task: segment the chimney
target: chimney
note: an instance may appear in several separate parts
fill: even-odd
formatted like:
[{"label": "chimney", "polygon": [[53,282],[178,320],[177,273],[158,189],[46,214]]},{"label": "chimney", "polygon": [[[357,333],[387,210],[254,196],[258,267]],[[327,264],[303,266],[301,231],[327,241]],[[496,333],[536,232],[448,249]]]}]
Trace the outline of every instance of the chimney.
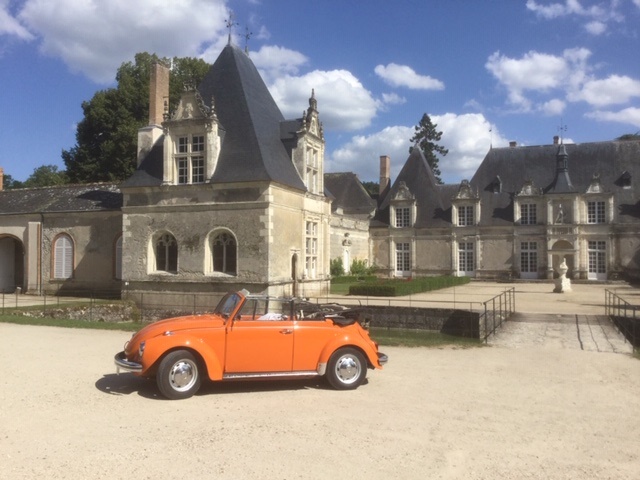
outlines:
[{"label": "chimney", "polygon": [[164,119],[165,105],[165,101],[168,102],[169,96],[169,84],[170,72],[169,68],[156,62],[152,67],[150,76],[149,99],[149,125],[161,125]]},{"label": "chimney", "polygon": [[388,188],[390,183],[390,156],[384,155],[380,157],[380,168],[379,191],[379,195],[381,199]]},{"label": "chimney", "polygon": [[553,137],[553,143],[554,145],[558,145],[559,143],[559,135],[558,137],[557,135]]},{"label": "chimney", "polygon": [[517,142],[515,141],[510,141],[509,144],[510,148],[515,148],[517,146]]},{"label": "chimney", "polygon": [[0,167],[0,191],[4,190],[3,189],[4,179],[4,174],[3,169],[4,168]]},{"label": "chimney", "polygon": [[139,166],[161,136],[163,132],[161,124],[164,120],[165,104],[169,99],[169,79],[170,71],[168,67],[155,63],[151,68],[149,90],[149,125],[138,129],[137,156],[137,165]]}]

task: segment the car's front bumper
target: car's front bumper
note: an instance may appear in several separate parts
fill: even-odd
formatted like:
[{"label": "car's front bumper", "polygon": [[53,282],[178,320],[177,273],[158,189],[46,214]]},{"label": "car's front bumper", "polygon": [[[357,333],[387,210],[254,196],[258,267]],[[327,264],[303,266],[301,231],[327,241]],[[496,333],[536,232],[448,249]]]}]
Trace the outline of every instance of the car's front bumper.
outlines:
[{"label": "car's front bumper", "polygon": [[142,371],[143,367],[141,363],[134,362],[127,360],[124,350],[115,355],[114,360],[116,367],[117,374],[122,370],[129,372],[138,373]]},{"label": "car's front bumper", "polygon": [[377,353],[378,357],[378,360],[380,365],[383,365],[387,363],[388,361],[388,357],[386,354],[379,352]]}]

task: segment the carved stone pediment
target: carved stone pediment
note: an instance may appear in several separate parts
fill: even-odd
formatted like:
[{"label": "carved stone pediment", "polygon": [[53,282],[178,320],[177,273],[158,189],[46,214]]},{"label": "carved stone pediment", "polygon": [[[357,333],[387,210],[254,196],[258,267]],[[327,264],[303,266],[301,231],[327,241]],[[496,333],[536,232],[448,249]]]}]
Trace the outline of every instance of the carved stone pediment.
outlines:
[{"label": "carved stone pediment", "polygon": [[404,181],[400,181],[398,185],[398,189],[393,196],[393,200],[398,201],[414,201],[416,196],[412,194]]},{"label": "carved stone pediment", "polygon": [[520,190],[517,194],[517,196],[538,196],[541,192],[540,188],[535,186],[532,180],[525,180]]},{"label": "carved stone pediment", "polygon": [[468,180],[464,179],[461,183],[457,193],[454,198],[454,200],[463,199],[474,199],[474,200],[478,198],[478,194],[474,192]]},{"label": "carved stone pediment", "polygon": [[586,191],[586,193],[592,194],[595,193],[604,193],[604,190],[601,183],[599,174],[594,174],[590,182],[590,184]]},{"label": "carved stone pediment", "polygon": [[170,119],[170,121],[197,120],[207,120],[215,118],[215,109],[212,98],[212,108],[206,106],[199,93],[196,89],[188,90],[182,93],[179,103],[176,109]]}]

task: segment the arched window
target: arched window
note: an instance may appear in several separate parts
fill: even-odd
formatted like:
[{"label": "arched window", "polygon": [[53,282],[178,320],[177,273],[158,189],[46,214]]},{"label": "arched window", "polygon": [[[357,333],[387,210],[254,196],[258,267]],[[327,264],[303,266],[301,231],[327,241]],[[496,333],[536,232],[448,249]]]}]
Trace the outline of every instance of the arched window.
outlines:
[{"label": "arched window", "polygon": [[235,238],[230,233],[224,232],[225,233],[220,233],[213,237],[212,242],[213,271],[234,275],[237,273],[237,246]]},{"label": "arched window", "polygon": [[156,271],[164,271],[173,273],[177,273],[178,249],[176,239],[170,233],[166,233],[157,238],[155,245],[155,249]]},{"label": "arched window", "polygon": [[115,243],[114,248],[114,275],[115,279],[120,280],[122,279],[122,235],[119,235]]},{"label": "arched window", "polygon": [[74,255],[72,238],[66,234],[61,234],[54,240],[53,251],[54,255],[53,264],[53,279],[68,279],[73,277],[73,261]]}]

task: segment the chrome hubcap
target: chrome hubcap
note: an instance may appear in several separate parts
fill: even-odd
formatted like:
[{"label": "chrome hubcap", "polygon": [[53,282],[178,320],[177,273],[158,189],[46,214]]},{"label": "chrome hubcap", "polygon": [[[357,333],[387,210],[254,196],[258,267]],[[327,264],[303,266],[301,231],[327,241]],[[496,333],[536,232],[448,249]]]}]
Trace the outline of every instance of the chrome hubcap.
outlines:
[{"label": "chrome hubcap", "polygon": [[352,383],[358,379],[360,372],[360,367],[359,363],[356,358],[349,355],[341,357],[336,364],[336,372],[337,376],[342,383],[348,384]]},{"label": "chrome hubcap", "polygon": [[197,367],[191,360],[180,360],[174,364],[170,372],[169,378],[172,388],[178,391],[187,391],[196,382],[198,373],[197,372]]}]

